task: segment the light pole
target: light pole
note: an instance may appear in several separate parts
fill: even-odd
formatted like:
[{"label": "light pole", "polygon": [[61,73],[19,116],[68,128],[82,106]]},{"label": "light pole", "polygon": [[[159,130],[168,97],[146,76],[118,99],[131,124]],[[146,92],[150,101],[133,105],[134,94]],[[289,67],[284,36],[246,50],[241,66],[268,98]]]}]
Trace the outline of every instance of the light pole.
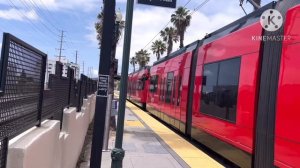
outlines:
[{"label": "light pole", "polygon": [[122,65],[121,84],[120,93],[119,104],[118,117],[116,134],[116,138],[115,147],[112,151],[111,155],[112,159],[112,162],[111,167],[114,168],[122,168],[122,162],[125,155],[125,151],[122,149],[123,137],[124,125],[125,111],[126,101],[127,89],[128,71],[130,52],[131,40],[132,24],[133,12],[134,0],[127,0],[126,19],[124,40],[123,55]]},{"label": "light pole", "polygon": [[109,83],[109,73],[111,60],[110,59],[112,48],[114,32],[115,16],[115,0],[104,0],[104,11],[103,30],[101,44],[101,51],[99,63],[99,71],[98,78],[99,78],[97,90],[96,105],[94,121],[93,134],[91,154],[90,165],[91,168],[100,168],[101,166],[102,153],[103,143],[104,130],[106,111],[108,93]]}]

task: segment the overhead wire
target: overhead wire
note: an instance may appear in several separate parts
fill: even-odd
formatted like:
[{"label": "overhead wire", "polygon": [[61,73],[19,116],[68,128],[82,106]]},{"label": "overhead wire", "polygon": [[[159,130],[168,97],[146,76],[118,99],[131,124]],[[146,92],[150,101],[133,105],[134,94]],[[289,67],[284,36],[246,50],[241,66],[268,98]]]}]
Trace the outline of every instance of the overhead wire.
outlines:
[{"label": "overhead wire", "polygon": [[[150,45],[152,41],[159,35],[161,31],[165,29],[171,22],[172,21],[168,21],[166,25],[151,39],[145,46],[144,48],[143,46],[143,51],[148,45],[149,47],[149,43]],[[194,11],[190,13],[191,16],[197,11],[210,1],[211,0],[206,0],[203,2],[193,10]],[[186,7],[192,0],[190,0],[182,7]]]},{"label": "overhead wire", "polygon": [[34,30],[36,32],[41,33],[39,34],[46,36],[44,37],[48,37],[45,33],[44,31],[43,31],[28,18],[28,16],[27,16],[19,10],[19,9],[12,0],[7,0],[11,3],[9,5],[13,8],[17,10],[17,13],[20,17],[25,19],[31,26]]},{"label": "overhead wire", "polygon": [[49,16],[45,13],[47,12],[45,12],[40,8],[38,4],[33,1],[35,0],[29,0],[30,2],[39,12],[48,22],[56,31],[57,31],[61,30],[59,28],[55,26],[56,25],[52,23],[52,19],[48,19],[53,17],[50,16],[52,15]]},{"label": "overhead wire", "polygon": [[[24,0],[19,0],[24,6],[26,9],[30,11],[31,10],[35,11],[38,16],[41,15],[40,11],[36,8],[31,5],[30,5]],[[40,22],[44,28],[46,30],[53,34],[55,36],[57,36],[57,33],[56,33],[43,22],[43,20],[40,21]]]},{"label": "overhead wire", "polygon": [[[44,2],[43,0],[39,0],[44,8],[49,17],[50,17],[51,19],[52,13],[45,3]],[[55,23],[59,23],[53,16],[52,20],[53,19]]]}]

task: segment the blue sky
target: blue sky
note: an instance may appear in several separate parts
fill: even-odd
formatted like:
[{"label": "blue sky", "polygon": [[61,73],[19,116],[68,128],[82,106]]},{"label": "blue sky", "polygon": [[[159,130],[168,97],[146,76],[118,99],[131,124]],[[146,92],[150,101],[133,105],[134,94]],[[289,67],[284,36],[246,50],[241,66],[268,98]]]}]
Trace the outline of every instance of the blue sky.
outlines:
[{"label": "blue sky", "polygon": [[[56,48],[60,47],[58,42],[61,29],[65,31],[65,38],[63,55],[67,57],[70,61],[75,61],[75,51],[78,50],[79,54],[79,61],[81,65],[84,60],[85,64],[85,74],[87,74],[88,67],[93,67],[94,78],[97,73],[100,52],[97,45],[96,34],[94,28],[97,14],[100,10],[102,5],[102,0],[0,0],[0,32],[8,32],[18,37],[46,53],[50,59],[59,54]],[[209,33],[245,15],[239,5],[239,0],[210,0],[207,4],[200,9],[194,12],[191,25],[186,32],[185,45],[201,38],[207,33]],[[142,48],[149,49],[150,45],[146,46],[155,35],[165,26],[174,10],[174,9],[156,7],[141,5],[135,3],[134,13],[131,55]],[[177,0],[177,6],[181,6],[190,1],[186,7],[192,11],[205,0]],[[121,39],[118,46],[116,55],[119,60],[119,70],[120,72],[122,57],[123,39]],[[126,0],[117,0],[117,9],[121,10],[125,19]],[[249,14],[252,10],[252,6],[248,3],[244,6]],[[155,61],[155,56],[151,54],[151,59],[150,64]],[[271,1],[263,0],[263,5]],[[174,48],[178,48],[178,43]],[[131,65],[129,70],[132,71]],[[158,35],[155,39],[159,39]]]}]

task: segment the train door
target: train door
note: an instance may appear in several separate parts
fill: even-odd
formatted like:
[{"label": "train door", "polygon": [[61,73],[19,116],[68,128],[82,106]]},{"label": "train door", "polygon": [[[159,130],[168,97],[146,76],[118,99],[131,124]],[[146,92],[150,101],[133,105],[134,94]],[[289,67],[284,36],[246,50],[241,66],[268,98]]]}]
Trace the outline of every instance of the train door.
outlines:
[{"label": "train door", "polygon": [[166,122],[171,124],[171,121],[173,117],[172,114],[172,103],[173,95],[172,97],[173,89],[174,73],[175,72],[168,72],[167,74],[166,81],[165,86],[166,84],[165,97],[165,111],[164,111],[167,115],[164,116],[164,119]]},{"label": "train door", "polygon": [[176,102],[175,104],[177,95],[176,90],[176,89],[178,74],[177,75],[178,71],[174,71],[174,76],[172,90],[171,104],[170,107],[170,113],[172,117],[170,120],[170,124],[174,126],[175,128],[175,122],[176,118],[175,118]]},{"label": "train door", "polygon": [[178,71],[177,70],[176,82],[176,86],[174,88],[176,94],[175,98],[174,107],[174,118],[175,116],[174,126],[179,129],[180,125],[179,123],[180,119],[180,100],[182,87],[181,83],[182,85],[182,78]]},{"label": "train door", "polygon": [[[165,79],[162,73],[161,77],[160,92],[160,96],[159,96],[160,98],[158,103],[159,107],[159,111],[162,112],[164,109],[164,101],[165,95],[164,97],[165,91]],[[158,117],[162,119],[163,119],[163,115],[161,112]]]}]

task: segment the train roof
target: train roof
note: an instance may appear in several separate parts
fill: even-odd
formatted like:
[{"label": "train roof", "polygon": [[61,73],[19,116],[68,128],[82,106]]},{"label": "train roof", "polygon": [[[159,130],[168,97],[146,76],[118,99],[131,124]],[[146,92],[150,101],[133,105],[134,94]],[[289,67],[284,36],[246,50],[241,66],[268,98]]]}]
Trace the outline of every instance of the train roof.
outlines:
[{"label": "train roof", "polygon": [[139,72],[147,69],[150,69],[151,66],[146,66],[142,68],[127,75],[131,75]]},{"label": "train roof", "polygon": [[167,56],[164,57],[157,61],[153,63],[153,66],[157,65],[170,59],[182,54],[193,50],[197,48],[200,43],[201,40],[198,40],[194,42],[176,51],[172,53]]},{"label": "train roof", "polygon": [[265,11],[268,9],[274,9],[276,2],[274,1],[270,3],[247,15],[225,26],[205,36],[203,43],[203,44],[207,44],[212,42],[224,36],[239,30],[252,24],[258,21],[259,21],[260,17],[264,11]]}]

